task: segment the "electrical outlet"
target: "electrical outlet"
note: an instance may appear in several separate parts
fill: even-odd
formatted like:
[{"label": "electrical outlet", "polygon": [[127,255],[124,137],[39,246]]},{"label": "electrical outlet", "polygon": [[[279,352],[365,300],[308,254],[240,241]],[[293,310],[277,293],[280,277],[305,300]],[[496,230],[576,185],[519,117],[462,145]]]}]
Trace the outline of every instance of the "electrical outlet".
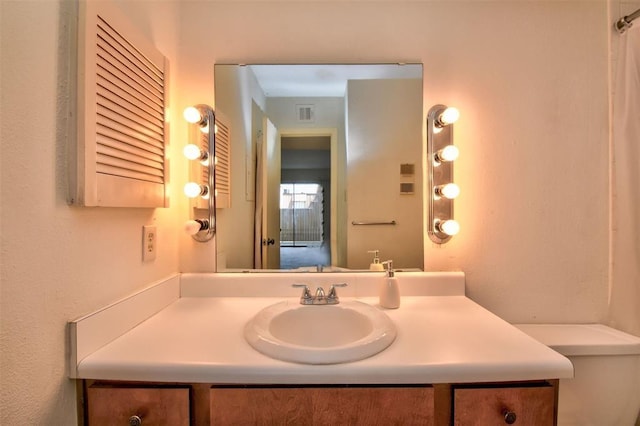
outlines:
[{"label": "electrical outlet", "polygon": [[143,256],[143,261],[152,261],[156,258],[157,244],[157,237],[156,226],[143,226],[143,238],[142,242]]}]

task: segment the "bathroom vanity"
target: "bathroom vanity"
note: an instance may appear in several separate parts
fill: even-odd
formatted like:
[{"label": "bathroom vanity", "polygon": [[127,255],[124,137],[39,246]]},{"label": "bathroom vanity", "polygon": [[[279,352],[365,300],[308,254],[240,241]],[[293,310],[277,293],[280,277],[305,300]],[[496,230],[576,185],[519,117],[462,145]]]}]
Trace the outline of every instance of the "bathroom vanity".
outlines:
[{"label": "bathroom vanity", "polygon": [[300,293],[290,285],[303,282],[311,288],[345,282],[350,286],[340,289],[341,300],[357,300],[377,307],[377,288],[384,279],[384,273],[358,274],[353,273],[261,274],[183,274],[164,281],[107,308],[70,323],[72,378],[78,379],[82,422],[92,425],[126,422],[145,424],[314,424],[424,424],[445,425],[494,424],[555,425],[558,379],[572,377],[572,363],[464,296],[464,275],[460,273],[398,273],[402,296],[400,309],[384,311],[398,328],[395,341],[383,351],[359,361],[326,365],[295,363],[273,359],[253,349],[243,337],[243,328],[259,310],[287,299],[296,304]]}]

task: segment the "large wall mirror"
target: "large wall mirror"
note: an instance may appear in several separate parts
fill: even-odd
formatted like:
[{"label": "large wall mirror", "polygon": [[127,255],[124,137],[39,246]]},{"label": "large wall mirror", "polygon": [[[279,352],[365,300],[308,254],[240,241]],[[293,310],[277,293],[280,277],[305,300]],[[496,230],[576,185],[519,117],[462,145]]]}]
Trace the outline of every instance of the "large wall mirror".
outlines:
[{"label": "large wall mirror", "polygon": [[237,65],[215,64],[215,113],[225,115],[231,125],[231,206],[217,212],[217,229],[218,271],[339,271],[368,271],[377,249],[381,261],[392,259],[396,269],[423,269],[423,229],[422,64],[330,65]]}]

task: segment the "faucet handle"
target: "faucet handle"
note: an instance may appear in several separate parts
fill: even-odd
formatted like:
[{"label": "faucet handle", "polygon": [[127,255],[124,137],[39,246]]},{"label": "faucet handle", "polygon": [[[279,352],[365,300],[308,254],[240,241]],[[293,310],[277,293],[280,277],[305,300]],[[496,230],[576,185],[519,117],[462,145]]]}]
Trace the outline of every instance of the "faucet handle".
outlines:
[{"label": "faucet handle", "polygon": [[308,286],[304,284],[292,284],[292,288],[293,287],[303,288],[302,294],[300,300],[301,303],[312,300],[312,296]]},{"label": "faucet handle", "polygon": [[336,287],[346,287],[347,285],[347,283],[340,283],[338,284],[334,284],[330,286],[329,294],[328,294],[327,298],[329,299],[333,299],[338,300],[338,296],[337,294]]}]

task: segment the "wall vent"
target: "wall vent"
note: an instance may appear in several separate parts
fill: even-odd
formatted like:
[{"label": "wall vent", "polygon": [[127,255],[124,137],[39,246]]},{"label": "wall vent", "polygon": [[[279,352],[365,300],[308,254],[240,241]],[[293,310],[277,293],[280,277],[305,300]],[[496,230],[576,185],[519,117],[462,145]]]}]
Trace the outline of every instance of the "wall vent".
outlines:
[{"label": "wall vent", "polygon": [[80,19],[78,43],[78,63],[77,144],[73,153],[71,176],[71,203],[87,206],[128,207],[168,207],[168,163],[167,159],[168,129],[165,119],[165,112],[168,106],[168,60],[132,24],[113,3],[80,1]]},{"label": "wall vent", "polygon": [[298,122],[315,122],[315,105],[296,105],[296,116]]}]

